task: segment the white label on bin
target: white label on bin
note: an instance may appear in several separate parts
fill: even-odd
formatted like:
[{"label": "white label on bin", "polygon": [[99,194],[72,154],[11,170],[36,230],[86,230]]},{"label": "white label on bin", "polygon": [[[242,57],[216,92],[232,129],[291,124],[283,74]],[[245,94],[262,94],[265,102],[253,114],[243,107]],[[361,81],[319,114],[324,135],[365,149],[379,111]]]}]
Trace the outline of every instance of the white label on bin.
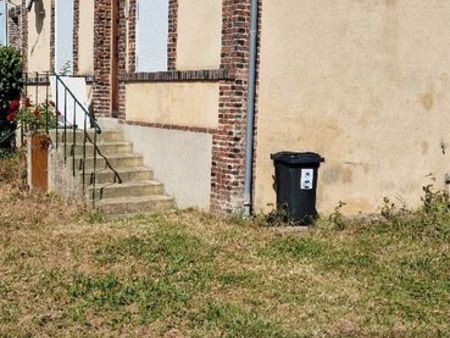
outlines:
[{"label": "white label on bin", "polygon": [[301,172],[301,190],[312,190],[313,188],[314,174],[314,170],[312,169],[302,169]]}]

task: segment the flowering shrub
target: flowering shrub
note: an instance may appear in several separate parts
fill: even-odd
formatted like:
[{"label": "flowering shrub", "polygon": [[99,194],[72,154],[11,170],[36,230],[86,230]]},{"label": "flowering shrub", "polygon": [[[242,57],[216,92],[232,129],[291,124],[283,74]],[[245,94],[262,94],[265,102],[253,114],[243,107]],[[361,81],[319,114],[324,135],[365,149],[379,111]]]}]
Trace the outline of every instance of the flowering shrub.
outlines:
[{"label": "flowering shrub", "polygon": [[0,109],[4,115],[0,117],[3,119],[10,101],[20,97],[21,95],[23,85],[22,74],[23,63],[19,52],[13,48],[0,46]]},{"label": "flowering shrub", "polygon": [[16,125],[7,121],[7,117],[9,114],[9,105],[21,96],[23,84],[22,77],[22,73],[23,63],[19,52],[13,48],[0,46],[0,150],[9,150],[14,149],[14,132]]},{"label": "flowering shrub", "polygon": [[7,121],[12,124],[20,124],[26,133],[34,134],[46,131],[54,126],[56,122],[54,110],[55,104],[50,101],[37,105],[33,105],[30,99],[28,97],[23,105],[21,105],[19,100],[12,100],[9,105],[8,110]]}]

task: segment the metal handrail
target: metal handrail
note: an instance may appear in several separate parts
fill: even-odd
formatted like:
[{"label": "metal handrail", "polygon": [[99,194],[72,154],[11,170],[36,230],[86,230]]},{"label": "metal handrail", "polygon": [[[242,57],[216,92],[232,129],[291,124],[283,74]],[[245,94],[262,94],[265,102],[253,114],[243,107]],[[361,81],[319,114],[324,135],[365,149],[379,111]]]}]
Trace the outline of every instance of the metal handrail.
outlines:
[{"label": "metal handrail", "polygon": [[[118,183],[122,185],[123,181],[116,169],[113,168],[110,162],[107,157],[103,154],[97,146],[95,146],[99,155],[105,160],[105,163],[108,168],[114,173],[114,183]],[[87,139],[91,144],[95,144],[94,143],[89,135],[90,134],[86,134]]]},{"label": "metal handrail", "polygon": [[[76,155],[75,151],[76,147],[77,127],[77,107],[81,110],[84,119],[83,138],[82,161],[79,170],[82,170],[82,183],[83,191],[85,191],[87,185],[85,181],[87,152],[86,146],[88,142],[93,145],[93,156],[94,160],[93,171],[90,182],[92,185],[92,202],[94,206],[96,201],[97,155],[105,160],[106,168],[110,169],[114,175],[114,183],[122,184],[122,180],[119,174],[112,166],[110,162],[100,150],[97,144],[97,137],[102,131],[96,120],[85,107],[76,97],[71,90],[59,75],[54,72],[46,72],[44,84],[46,87],[46,91],[45,95],[46,99],[46,131],[49,135],[49,116],[48,112],[49,106],[49,98],[48,91],[50,74],[55,77],[56,81],[55,104],[55,116],[56,150],[59,146],[59,141],[58,130],[63,128],[62,142],[64,142],[64,163],[67,163],[67,145],[68,147],[67,130],[71,128],[73,133],[72,138],[71,152],[72,158],[72,167],[73,177],[76,177]],[[68,127],[67,112],[67,103],[69,99],[73,101],[73,121],[68,122],[73,124]],[[64,100],[63,115],[59,110],[60,95],[59,90],[60,84],[63,88],[64,92]],[[36,79],[36,101],[39,101],[39,86],[43,84],[39,82],[41,78],[39,73],[35,73]],[[89,135],[87,129],[87,122],[89,121],[90,126],[94,131],[93,140]],[[64,117],[64,124],[61,128],[58,114]],[[25,93],[28,91],[28,74],[26,74],[25,81],[26,88]]]},{"label": "metal handrail", "polygon": [[57,83],[59,82],[70,95],[81,109],[82,109],[85,114],[89,117],[91,126],[95,129],[98,134],[99,134],[103,133],[100,127],[96,121],[89,112],[79,101],[67,85],[65,84],[60,75],[59,75],[54,72],[52,72],[52,76],[55,76]]}]

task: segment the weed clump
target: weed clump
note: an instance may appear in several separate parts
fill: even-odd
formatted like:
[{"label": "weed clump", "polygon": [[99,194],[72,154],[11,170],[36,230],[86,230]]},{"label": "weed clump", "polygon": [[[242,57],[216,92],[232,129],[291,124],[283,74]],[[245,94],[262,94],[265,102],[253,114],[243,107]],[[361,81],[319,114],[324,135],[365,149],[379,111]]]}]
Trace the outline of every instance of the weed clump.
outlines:
[{"label": "weed clump", "polygon": [[333,224],[334,224],[336,229],[341,230],[345,229],[348,223],[348,219],[344,216],[342,212],[342,208],[347,204],[343,201],[339,201],[337,206],[335,208],[333,213],[328,216],[328,221]]},{"label": "weed clump", "polygon": [[414,237],[420,236],[433,237],[438,237],[444,239],[448,239],[450,232],[450,197],[448,192],[440,189],[437,189],[431,184],[422,187],[423,193],[421,206],[415,210],[410,210],[404,206],[400,207],[397,206],[387,198],[384,198],[384,204],[381,209],[381,215],[384,220],[380,223],[385,227],[389,227],[398,232]]}]

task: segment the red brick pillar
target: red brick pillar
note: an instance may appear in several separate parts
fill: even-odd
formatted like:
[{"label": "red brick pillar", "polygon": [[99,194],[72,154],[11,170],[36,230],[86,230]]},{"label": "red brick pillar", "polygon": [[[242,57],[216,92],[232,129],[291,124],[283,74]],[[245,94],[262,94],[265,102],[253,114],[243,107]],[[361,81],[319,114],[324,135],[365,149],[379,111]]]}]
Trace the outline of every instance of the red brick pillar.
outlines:
[{"label": "red brick pillar", "polygon": [[95,0],[94,27],[94,74],[95,80],[93,88],[93,103],[95,115],[98,117],[100,116],[107,117],[111,116],[111,80],[110,78],[111,72],[111,11],[112,5],[111,0]]},{"label": "red brick pillar", "polygon": [[245,146],[246,116],[246,100],[248,76],[248,59],[250,12],[250,0],[244,0],[237,1],[231,0],[223,0],[222,57],[222,68],[228,69],[232,80],[224,80],[220,82],[219,113],[219,124],[217,132],[213,136],[211,210],[215,212],[226,213],[239,211],[243,206]]}]

